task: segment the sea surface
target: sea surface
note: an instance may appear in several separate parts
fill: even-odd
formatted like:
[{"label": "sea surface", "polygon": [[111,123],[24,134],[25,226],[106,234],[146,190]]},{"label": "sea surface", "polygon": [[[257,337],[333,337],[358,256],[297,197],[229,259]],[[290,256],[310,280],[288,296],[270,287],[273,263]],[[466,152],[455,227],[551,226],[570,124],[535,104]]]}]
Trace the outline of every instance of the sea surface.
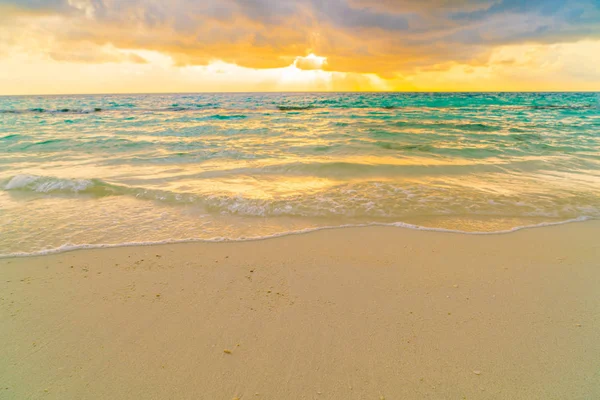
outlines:
[{"label": "sea surface", "polygon": [[319,94],[205,94],[0,97],[0,255],[36,253],[87,246],[196,240],[236,240],[266,237],[328,227],[374,224],[480,233],[503,232],[530,226],[600,218],[600,93]]}]

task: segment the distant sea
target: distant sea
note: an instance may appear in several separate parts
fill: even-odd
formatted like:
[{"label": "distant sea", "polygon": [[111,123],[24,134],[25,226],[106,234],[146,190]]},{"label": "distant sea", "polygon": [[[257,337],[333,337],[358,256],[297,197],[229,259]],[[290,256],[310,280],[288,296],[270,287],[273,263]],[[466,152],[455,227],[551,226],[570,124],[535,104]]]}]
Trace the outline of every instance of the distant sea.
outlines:
[{"label": "distant sea", "polygon": [[476,233],[499,233],[527,227],[600,217],[600,93],[442,93],[315,94],[205,94],[0,97],[0,255],[37,253],[82,247],[196,240],[239,240],[274,236],[321,228],[375,224]]}]

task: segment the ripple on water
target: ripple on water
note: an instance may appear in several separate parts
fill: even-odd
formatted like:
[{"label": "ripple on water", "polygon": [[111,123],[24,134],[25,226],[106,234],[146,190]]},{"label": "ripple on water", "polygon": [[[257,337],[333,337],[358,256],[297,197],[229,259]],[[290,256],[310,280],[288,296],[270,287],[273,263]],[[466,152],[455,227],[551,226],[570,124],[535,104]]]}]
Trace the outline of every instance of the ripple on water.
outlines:
[{"label": "ripple on water", "polygon": [[374,224],[407,224],[429,228],[477,232],[506,231],[516,227],[600,217],[600,138],[597,133],[600,120],[599,95],[594,93],[522,94],[493,93],[471,94],[223,94],[0,97],[0,167],[1,238],[0,254],[74,246],[196,239],[262,237],[334,226]]}]

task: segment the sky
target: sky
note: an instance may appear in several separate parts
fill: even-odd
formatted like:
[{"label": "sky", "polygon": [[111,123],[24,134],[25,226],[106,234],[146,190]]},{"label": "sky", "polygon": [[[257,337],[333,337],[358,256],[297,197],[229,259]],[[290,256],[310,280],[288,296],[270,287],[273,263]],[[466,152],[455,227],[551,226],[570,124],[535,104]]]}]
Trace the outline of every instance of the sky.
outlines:
[{"label": "sky", "polygon": [[168,0],[0,0],[0,94],[35,94],[274,91],[600,91],[600,0]]}]

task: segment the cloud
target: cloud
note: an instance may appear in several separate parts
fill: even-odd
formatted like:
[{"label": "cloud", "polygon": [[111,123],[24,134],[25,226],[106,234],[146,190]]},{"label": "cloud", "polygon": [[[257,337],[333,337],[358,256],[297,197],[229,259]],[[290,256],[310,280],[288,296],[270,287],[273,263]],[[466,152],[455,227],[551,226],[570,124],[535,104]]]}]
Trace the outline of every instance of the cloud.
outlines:
[{"label": "cloud", "polygon": [[55,61],[78,63],[100,64],[105,63],[124,63],[145,64],[149,62],[146,59],[134,52],[121,50],[111,45],[99,46],[92,43],[77,43],[77,46],[59,48],[48,51],[48,56]]},{"label": "cloud", "polygon": [[528,91],[532,90],[543,91],[564,90],[571,91],[600,90],[600,71],[595,67],[600,61],[600,40],[591,40],[572,43],[552,44],[522,44],[499,46],[492,51],[486,62],[479,65],[451,62],[420,68],[413,73],[405,76],[405,80],[420,90],[479,91]]},{"label": "cloud", "polygon": [[[255,69],[278,69],[292,65],[301,70],[375,75],[387,80],[401,80],[422,71],[449,69],[462,65],[476,69],[491,65],[495,49],[505,46],[570,43],[600,38],[600,2],[593,0],[306,0],[172,0],[168,2],[156,0],[0,0],[0,52],[38,54],[63,62],[93,63],[112,62],[141,62],[130,49],[158,52],[168,57],[179,67],[205,66],[217,61]],[[324,59],[314,58],[310,54],[317,54]]]},{"label": "cloud", "polygon": [[296,67],[302,70],[321,70],[327,63],[327,59],[324,57],[320,57],[313,54],[309,54],[308,56],[304,57],[297,57],[294,63]]},{"label": "cloud", "polygon": [[19,1],[11,0],[0,0],[0,6],[23,10],[48,10],[46,11],[55,10],[65,10],[66,3],[65,0],[17,0]]}]

